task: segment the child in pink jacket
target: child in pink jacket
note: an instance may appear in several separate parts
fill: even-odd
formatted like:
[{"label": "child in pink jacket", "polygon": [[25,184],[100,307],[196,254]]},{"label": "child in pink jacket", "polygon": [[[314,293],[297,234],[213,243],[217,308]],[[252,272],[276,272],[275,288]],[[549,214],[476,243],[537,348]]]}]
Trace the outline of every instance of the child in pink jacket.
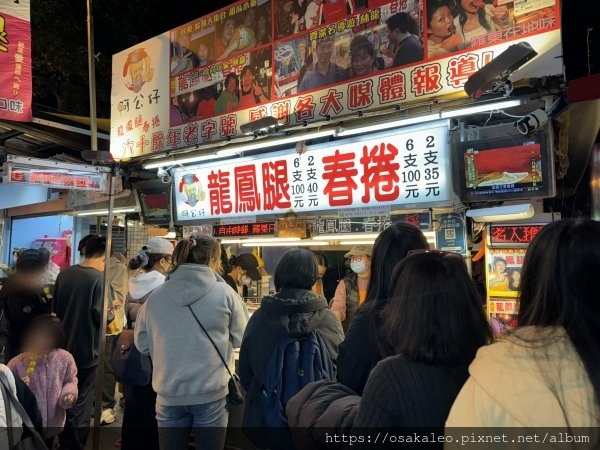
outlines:
[{"label": "child in pink jacket", "polygon": [[21,378],[30,388],[36,397],[43,421],[45,436],[50,444],[62,430],[66,419],[66,410],[72,407],[76,402],[78,393],[76,364],[71,354],[61,348],[64,344],[65,338],[61,322],[55,315],[45,314],[36,317],[31,323],[25,339],[25,351],[9,361],[8,366],[16,377]]}]

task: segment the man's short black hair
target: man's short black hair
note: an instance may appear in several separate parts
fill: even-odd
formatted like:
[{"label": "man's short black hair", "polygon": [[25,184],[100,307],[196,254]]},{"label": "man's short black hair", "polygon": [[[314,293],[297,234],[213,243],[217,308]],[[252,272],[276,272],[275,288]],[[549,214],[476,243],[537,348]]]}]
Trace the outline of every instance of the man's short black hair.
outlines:
[{"label": "man's short black hair", "polygon": [[84,251],[84,255],[86,259],[91,258],[99,258],[105,255],[106,247],[106,238],[99,236],[94,236],[87,241],[85,245]]},{"label": "man's short black hair", "polygon": [[88,241],[93,238],[98,237],[99,237],[99,235],[93,234],[89,234],[85,236],[79,241],[78,247],[78,251],[80,255],[81,256],[85,256],[85,248]]}]

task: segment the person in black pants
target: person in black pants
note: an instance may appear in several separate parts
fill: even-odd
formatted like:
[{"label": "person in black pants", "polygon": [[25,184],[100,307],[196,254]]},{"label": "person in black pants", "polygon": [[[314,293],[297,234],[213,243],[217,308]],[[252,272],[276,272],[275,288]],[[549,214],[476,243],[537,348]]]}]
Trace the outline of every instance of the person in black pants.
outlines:
[{"label": "person in black pants", "polygon": [[104,326],[102,320],[104,304],[102,296],[106,242],[105,238],[93,235],[83,239],[86,243],[80,245],[80,251],[84,256],[84,262],[62,270],[56,280],[54,292],[55,311],[63,324],[67,339],[66,350],[72,354],[76,362],[78,371],[78,390],[79,394],[76,404],[67,411],[67,419],[64,430],[59,436],[60,450],[84,450],[89,433],[94,402],[95,384],[95,373],[99,359],[98,350],[100,336],[104,336]]}]

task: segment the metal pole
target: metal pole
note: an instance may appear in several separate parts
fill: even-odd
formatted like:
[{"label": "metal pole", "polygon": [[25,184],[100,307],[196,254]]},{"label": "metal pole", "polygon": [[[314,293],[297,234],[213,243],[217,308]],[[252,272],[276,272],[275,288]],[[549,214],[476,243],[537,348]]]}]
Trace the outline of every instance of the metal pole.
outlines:
[{"label": "metal pole", "polygon": [[103,306],[102,321],[100,325],[98,345],[98,365],[96,369],[95,400],[95,406],[92,449],[99,450],[100,442],[100,438],[102,406],[102,394],[105,359],[106,325],[108,318],[108,310],[112,305],[112,300],[109,296],[110,290],[110,278],[107,276],[108,272],[108,265],[111,257],[112,241],[112,224],[114,216],[113,210],[114,206],[115,174],[111,172],[109,183],[109,201],[106,236],[105,267],[103,289]]},{"label": "metal pole", "polygon": [[88,65],[89,87],[90,119],[91,145],[91,150],[98,151],[98,134],[97,123],[96,100],[95,59],[94,34],[92,0],[87,0],[87,27],[88,49]]}]

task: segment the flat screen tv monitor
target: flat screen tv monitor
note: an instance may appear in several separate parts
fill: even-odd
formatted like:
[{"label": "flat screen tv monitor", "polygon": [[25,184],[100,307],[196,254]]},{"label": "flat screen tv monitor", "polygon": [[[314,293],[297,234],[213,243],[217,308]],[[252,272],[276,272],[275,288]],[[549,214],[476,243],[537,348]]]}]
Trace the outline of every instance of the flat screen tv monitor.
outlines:
[{"label": "flat screen tv monitor", "polygon": [[140,216],[144,224],[153,225],[168,225],[171,219],[170,208],[171,203],[170,198],[171,193],[170,184],[165,184],[159,181],[156,182],[153,181],[149,182],[141,182],[134,185],[134,190],[140,213]]},{"label": "flat screen tv monitor", "polygon": [[460,200],[465,203],[488,202],[511,200],[522,200],[534,198],[549,198],[555,196],[555,178],[552,148],[547,129],[528,135],[521,135],[517,130],[513,133],[458,142],[455,162],[457,179],[456,188]]}]

